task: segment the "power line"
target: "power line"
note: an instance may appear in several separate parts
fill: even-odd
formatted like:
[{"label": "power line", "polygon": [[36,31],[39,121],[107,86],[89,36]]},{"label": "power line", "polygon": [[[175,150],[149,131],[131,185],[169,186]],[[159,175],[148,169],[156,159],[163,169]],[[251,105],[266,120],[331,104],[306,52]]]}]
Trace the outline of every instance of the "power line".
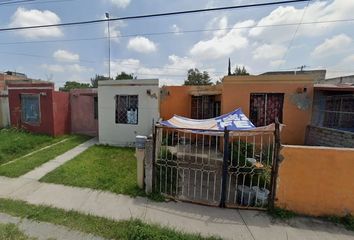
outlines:
[{"label": "power line", "polygon": [[62,2],[73,1],[75,0],[49,0],[45,1],[35,0],[19,0],[15,1],[2,1],[0,2],[0,6],[7,6],[19,4],[32,4],[37,3],[35,4],[51,3]]},{"label": "power line", "polygon": [[140,19],[156,17],[160,17],[176,15],[189,14],[207,12],[227,10],[247,8],[258,7],[278,5],[285,4],[295,3],[308,2],[312,0],[287,0],[289,1],[272,2],[253,4],[241,5],[237,5],[225,7],[210,8],[202,9],[191,10],[171,12],[151,14],[141,15],[130,16],[114,18],[107,19],[103,19],[84,21],[73,22],[53,24],[16,27],[4,28],[0,28],[0,32],[9,31],[21,30],[30,29],[44,28],[53,27],[60,27],[78,25],[90,24],[99,23],[110,21],[116,21],[127,20]]},{"label": "power line", "polygon": [[[192,33],[207,32],[211,32],[223,30],[249,29],[254,28],[282,27],[290,26],[305,25],[322,24],[331,23],[346,22],[350,22],[354,21],[354,17],[349,19],[338,19],[334,20],[316,21],[291,23],[277,24],[271,24],[251,26],[234,27],[220,28],[207,29],[185,30],[180,31],[177,33]],[[7,42],[0,43],[0,45],[12,45],[20,44],[43,43],[48,43],[67,42],[82,41],[86,41],[103,40],[109,38],[105,36],[101,36],[103,37],[87,38],[66,39],[56,40],[49,40],[29,41]],[[136,33],[124,35],[115,36],[111,36],[111,38],[115,39],[131,37],[142,36],[149,36],[164,35],[175,34],[175,31],[165,31],[167,32]]]},{"label": "power line", "polygon": [[285,60],[286,60],[288,54],[292,46],[297,34],[301,24],[303,20],[306,13],[306,11],[308,8],[310,2],[307,2],[307,4],[303,11],[303,13],[300,20],[299,24],[298,24],[296,29],[290,42],[289,43],[289,44],[286,50],[285,54],[284,54],[282,59]]}]

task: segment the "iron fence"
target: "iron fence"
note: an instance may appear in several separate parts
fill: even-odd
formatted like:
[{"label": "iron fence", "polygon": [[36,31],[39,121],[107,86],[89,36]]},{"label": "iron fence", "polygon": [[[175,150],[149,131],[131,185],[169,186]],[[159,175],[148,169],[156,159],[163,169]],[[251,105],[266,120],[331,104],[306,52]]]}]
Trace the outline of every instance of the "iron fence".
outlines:
[{"label": "iron fence", "polygon": [[227,131],[221,132],[215,131],[203,132],[190,129],[178,129],[156,126],[155,131],[155,153],[154,170],[155,182],[154,187],[156,191],[168,197],[180,200],[215,206],[228,207],[266,208],[272,197],[274,183],[273,179],[276,155],[277,151],[275,131]]}]

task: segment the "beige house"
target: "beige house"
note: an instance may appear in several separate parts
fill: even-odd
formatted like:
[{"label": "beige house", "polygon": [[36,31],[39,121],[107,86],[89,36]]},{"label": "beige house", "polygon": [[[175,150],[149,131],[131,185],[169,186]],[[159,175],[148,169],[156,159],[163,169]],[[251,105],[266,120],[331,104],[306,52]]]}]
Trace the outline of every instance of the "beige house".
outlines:
[{"label": "beige house", "polygon": [[159,120],[159,83],[158,79],[148,79],[142,80],[137,79],[133,80],[115,80],[99,81],[98,86],[98,96],[99,142],[102,144],[106,144],[122,146],[134,146],[136,135],[143,135],[147,136],[152,133],[153,123]]}]

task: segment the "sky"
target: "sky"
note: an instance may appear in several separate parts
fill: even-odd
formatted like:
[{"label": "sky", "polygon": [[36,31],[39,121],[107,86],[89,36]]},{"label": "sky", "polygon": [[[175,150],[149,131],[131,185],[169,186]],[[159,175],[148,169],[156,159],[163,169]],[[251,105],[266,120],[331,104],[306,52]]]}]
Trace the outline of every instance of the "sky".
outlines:
[{"label": "sky", "polygon": [[[182,85],[190,68],[197,68],[202,71],[208,71],[213,81],[219,80],[227,73],[228,59],[231,58],[232,68],[243,65],[252,74],[259,74],[266,71],[295,70],[304,64],[307,69],[327,69],[327,77],[341,76],[354,74],[354,15],[354,0],[312,0],[312,1],[287,5],[270,6],[144,19],[110,22],[111,50],[111,76],[123,71],[132,73],[140,79],[158,78],[161,85]],[[30,78],[54,81],[58,88],[68,81],[88,83],[95,74],[108,75],[108,29],[107,22],[87,25],[0,32],[0,71],[15,71],[25,73]],[[270,2],[266,0],[183,0],[176,1],[168,0],[38,0],[27,3],[1,4],[10,0],[0,0],[0,29],[1,28],[62,23],[100,19],[104,19],[107,11],[112,18],[118,17],[246,4]]]}]

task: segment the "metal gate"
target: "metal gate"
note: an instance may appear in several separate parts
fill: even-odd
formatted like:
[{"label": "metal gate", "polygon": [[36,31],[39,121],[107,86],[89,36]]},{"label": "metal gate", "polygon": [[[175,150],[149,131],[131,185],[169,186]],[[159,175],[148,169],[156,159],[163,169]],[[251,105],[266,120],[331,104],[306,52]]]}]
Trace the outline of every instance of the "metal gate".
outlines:
[{"label": "metal gate", "polygon": [[199,132],[192,129],[178,129],[156,126],[154,137],[155,142],[154,165],[154,190],[167,197],[183,201],[222,207],[239,208],[264,208],[273,203],[274,195],[277,155],[279,144],[277,130],[253,131],[217,131]]}]

